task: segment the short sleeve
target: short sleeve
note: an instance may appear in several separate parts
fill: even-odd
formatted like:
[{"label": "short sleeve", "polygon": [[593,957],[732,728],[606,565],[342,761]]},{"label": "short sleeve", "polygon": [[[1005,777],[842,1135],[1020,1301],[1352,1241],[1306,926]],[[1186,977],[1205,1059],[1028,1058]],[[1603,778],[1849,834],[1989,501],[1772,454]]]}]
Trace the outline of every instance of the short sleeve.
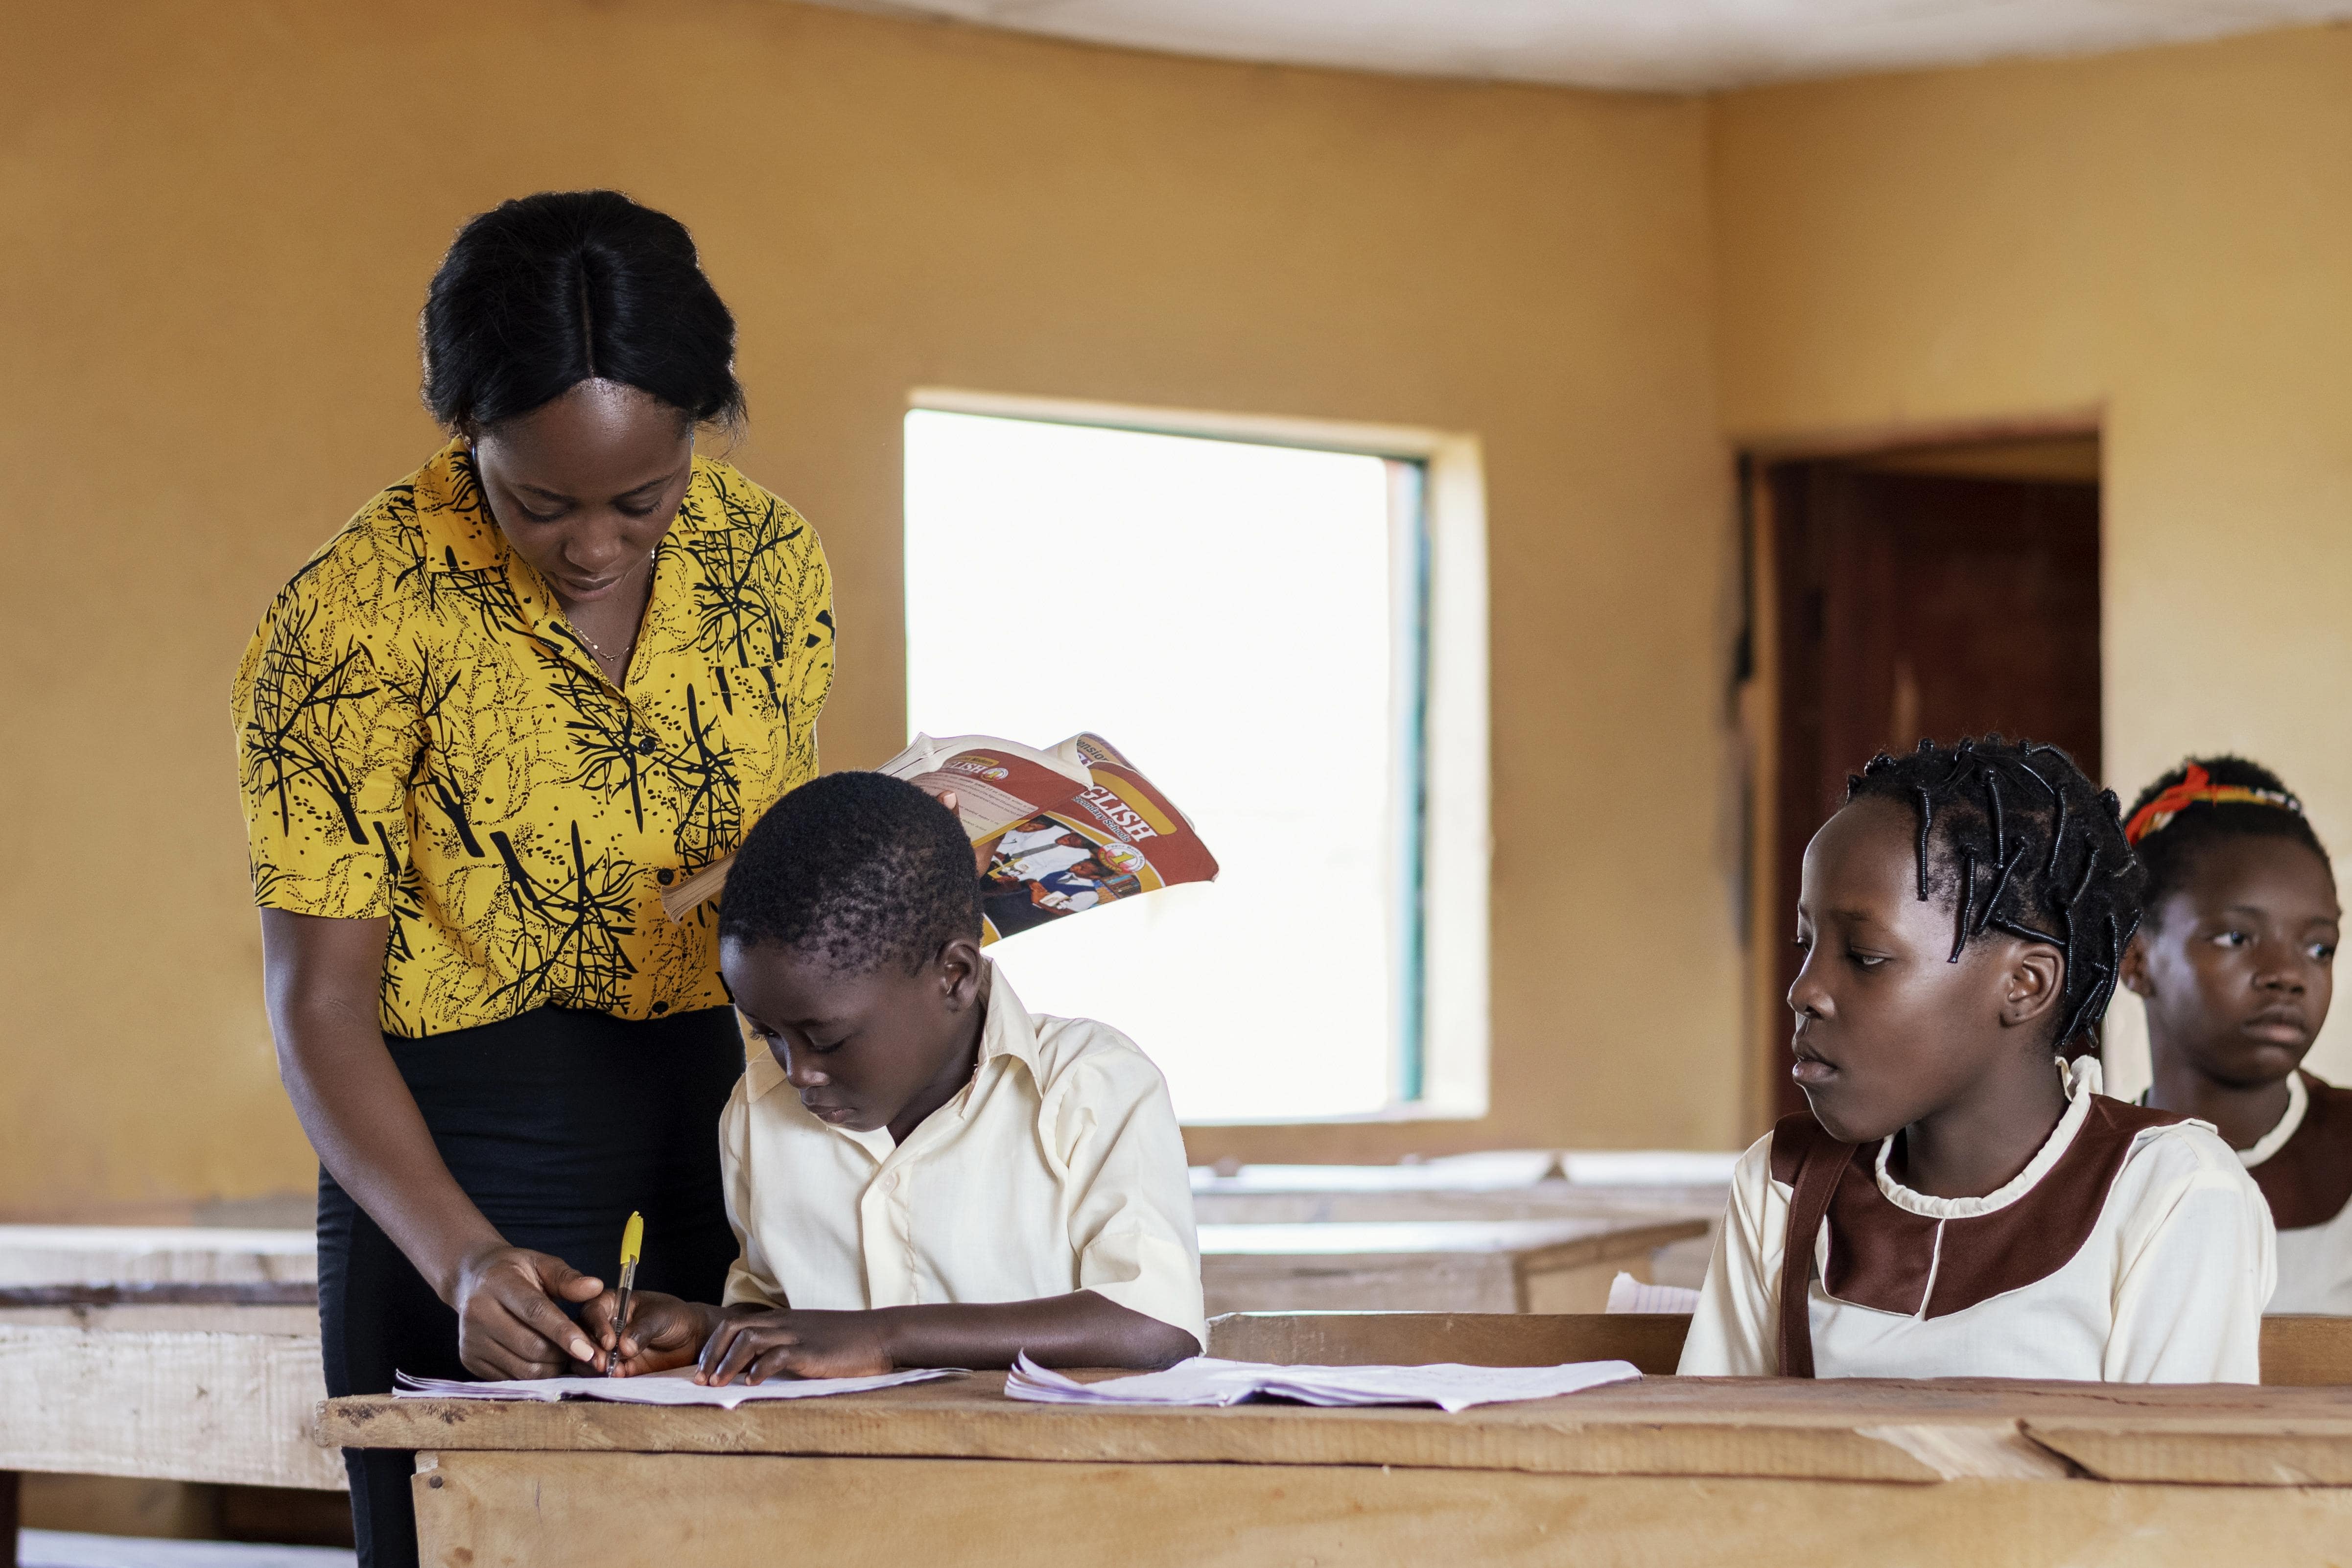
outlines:
[{"label": "short sleeve", "polygon": [[812,531],[810,551],[798,587],[798,610],[786,664],[786,740],[789,762],[799,770],[796,777],[814,777],[817,767],[815,725],[829,695],[835,671],[835,643],[829,565],[824,551]]},{"label": "short sleeve", "polygon": [[753,1173],[750,1168],[750,1129],[752,1075],[748,1070],[738,1081],[720,1118],[719,1132],[723,1195],[728,1220],[739,1242],[739,1257],[730,1267],[720,1305],[752,1304],[766,1307],[787,1306],[788,1299],[750,1220]]},{"label": "short sleeve", "polygon": [[2144,1196],[2128,1198],[2132,1218],[2120,1240],[2124,1253],[2114,1301],[2114,1324],[2102,1373],[2107,1382],[2259,1384],[2262,1315],[2275,1285],[2274,1233],[2266,1201],[2225,1145],[2201,1128],[2160,1132],[2137,1152],[2124,1178],[2144,1182]]},{"label": "short sleeve", "polygon": [[233,716],[255,900],[260,906],[334,918],[386,916],[407,854],[406,789],[418,749],[419,726],[413,701],[382,664],[371,607],[361,605],[331,548],[280,593],[260,623],[240,664],[233,692]]},{"label": "short sleeve", "polygon": [[1708,1267],[1677,1369],[1678,1375],[1762,1376],[1778,1375],[1778,1293],[1787,1224],[1787,1201],[1775,1188],[1770,1173],[1771,1138],[1769,1134],[1748,1150],[1736,1166],[1725,1220]]},{"label": "short sleeve", "polygon": [[1206,1325],[1189,1172],[1179,1127],[1163,1079],[1141,1052],[1122,1040],[1117,1046],[1092,1051],[1066,1070],[1049,1118],[1068,1191],[1069,1239],[1077,1260],[1076,1285],[1129,1310],[1180,1328],[1206,1348]]}]

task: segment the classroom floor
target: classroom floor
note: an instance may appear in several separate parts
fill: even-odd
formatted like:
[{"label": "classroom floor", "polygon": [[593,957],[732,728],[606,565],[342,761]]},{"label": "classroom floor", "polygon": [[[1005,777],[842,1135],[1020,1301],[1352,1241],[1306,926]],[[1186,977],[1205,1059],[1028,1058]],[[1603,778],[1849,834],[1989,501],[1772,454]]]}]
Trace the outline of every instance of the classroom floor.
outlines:
[{"label": "classroom floor", "polygon": [[18,1535],[19,1568],[354,1568],[355,1555],[352,1551],[329,1548],[117,1536],[25,1528]]}]

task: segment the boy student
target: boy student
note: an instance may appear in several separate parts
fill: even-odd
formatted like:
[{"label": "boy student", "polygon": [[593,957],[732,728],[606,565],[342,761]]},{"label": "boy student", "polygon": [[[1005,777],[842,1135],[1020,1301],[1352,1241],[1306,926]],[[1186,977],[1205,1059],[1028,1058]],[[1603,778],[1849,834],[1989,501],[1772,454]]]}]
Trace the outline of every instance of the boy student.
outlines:
[{"label": "boy student", "polygon": [[767,1051],[751,1059],[720,1121],[728,1213],[741,1247],[719,1306],[639,1292],[615,1347],[609,1291],[583,1314],[606,1364],[615,1349],[625,1375],[698,1363],[698,1382],[863,1375],[903,1366],[1005,1366],[1023,1350],[1046,1364],[1151,1368],[1198,1354],[1206,1336],[1187,1163],[1165,1083],[1148,1058],[1118,1031],[1092,1021],[1033,1017],[982,953],[975,855],[952,811],[915,786],[877,773],[824,776],[785,795],[750,831],[730,871],[719,918],[721,972],[742,1017]]},{"label": "boy student", "polygon": [[1813,1113],[1788,1118],[1744,1156],[1680,1364],[1682,1374],[1925,1377],[1978,1375],[2138,1382],[2257,1381],[2260,1316],[2274,1279],[2271,1224],[2259,1193],[2228,1147],[2203,1124],[2103,1097],[2090,1047],[2138,914],[2142,873],[2125,841],[2115,795],[2097,790],[2060,750],[1992,738],[1873,760],[1805,852],[1798,908],[1793,1073]]},{"label": "boy student", "polygon": [[2352,1093],[2298,1070],[2328,1011],[2341,912],[2329,859],[2294,798],[2273,773],[2239,758],[2195,758],[2152,784],[2137,800],[2125,829],[2150,878],[2147,922],[2123,956],[2122,982],[2145,999],[2155,1081],[2144,1103],[2209,1121],[2234,1149],[2267,1200],[2277,1232],[2278,1288],[2268,1303],[2271,1312],[2352,1314]]}]

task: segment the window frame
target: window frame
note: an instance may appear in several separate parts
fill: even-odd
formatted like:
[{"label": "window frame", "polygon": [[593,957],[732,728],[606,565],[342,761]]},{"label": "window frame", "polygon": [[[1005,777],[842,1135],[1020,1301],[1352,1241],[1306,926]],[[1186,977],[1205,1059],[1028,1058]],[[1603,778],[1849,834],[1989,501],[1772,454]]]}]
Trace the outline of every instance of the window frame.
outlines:
[{"label": "window frame", "polygon": [[1490,1030],[1490,761],[1488,592],[1482,452],[1475,435],[1412,426],[1111,403],[928,386],[911,390],[907,408],[1338,452],[1381,458],[1414,468],[1412,479],[1391,476],[1391,489],[1412,483],[1419,491],[1422,605],[1418,638],[1400,639],[1399,657],[1422,660],[1420,724],[1399,727],[1420,760],[1421,826],[1416,854],[1421,886],[1419,1060],[1393,1060],[1391,1078],[1398,1097],[1380,1111],[1330,1116],[1188,1120],[1187,1126],[1313,1124],[1432,1119],[1478,1119],[1488,1110]]}]

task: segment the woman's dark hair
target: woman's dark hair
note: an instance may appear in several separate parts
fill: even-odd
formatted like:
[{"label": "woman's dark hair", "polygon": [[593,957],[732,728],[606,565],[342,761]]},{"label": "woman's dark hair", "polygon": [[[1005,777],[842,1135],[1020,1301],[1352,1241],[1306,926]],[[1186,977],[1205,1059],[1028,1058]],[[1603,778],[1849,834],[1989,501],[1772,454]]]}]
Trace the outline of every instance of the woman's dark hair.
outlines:
[{"label": "woman's dark hair", "polygon": [[2058,947],[2065,957],[2056,1046],[2074,1056],[2095,1049],[2105,1006],[2113,992],[2121,955],[2140,921],[2145,873],[2125,839],[2117,796],[2093,784],[2061,748],[1990,735],[1943,748],[1927,740],[1904,758],[1879,755],[1849,781],[1848,800],[1885,798],[1916,813],[1917,897],[1947,900],[1955,910],[1954,963],[1969,943],[1993,930]]},{"label": "woman's dark hair", "polygon": [[740,424],[746,400],[732,370],[734,319],[702,272],[691,236],[679,222],[611,190],[540,193],[506,202],[464,225],[434,277],[421,322],[425,403],[445,428],[473,433],[538,408],[585,380],[601,378],[635,386],[698,423]]},{"label": "woman's dark hair", "polygon": [[[2184,883],[2193,862],[2208,850],[2229,839],[2279,838],[2297,842],[2313,852],[2334,875],[2331,861],[2295,798],[2275,773],[2243,758],[2223,755],[2189,758],[2149,785],[2135,801],[2129,818],[2138,829],[2135,848],[2150,878],[2144,900],[2150,910]],[[2200,794],[2224,797],[2199,799]]]},{"label": "woman's dark hair", "polygon": [[719,936],[752,945],[776,943],[816,957],[835,973],[862,975],[889,961],[914,974],[952,939],[982,935],[980,888],[971,847],[955,813],[919,787],[882,773],[847,771],[824,776],[792,790],[768,810],[746,836],[728,873],[719,915]]}]

